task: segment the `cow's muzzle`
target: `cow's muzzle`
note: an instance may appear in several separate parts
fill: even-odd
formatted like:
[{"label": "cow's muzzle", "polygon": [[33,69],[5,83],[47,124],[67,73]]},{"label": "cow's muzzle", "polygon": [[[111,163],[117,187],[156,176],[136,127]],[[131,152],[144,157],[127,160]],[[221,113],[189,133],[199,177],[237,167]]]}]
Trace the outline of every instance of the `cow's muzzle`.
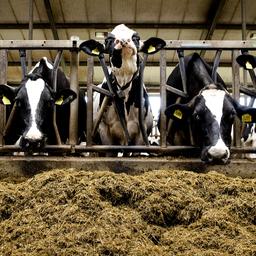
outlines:
[{"label": "cow's muzzle", "polygon": [[20,147],[26,152],[32,153],[36,152],[40,152],[45,146],[46,142],[46,138],[38,139],[31,139],[24,137],[22,137],[20,141]]},{"label": "cow's muzzle", "polygon": [[225,164],[229,163],[230,152],[228,148],[226,147],[223,148],[217,151],[216,150],[212,150],[213,147],[209,147],[209,148],[203,150],[201,154],[201,160],[204,162],[208,164]]}]

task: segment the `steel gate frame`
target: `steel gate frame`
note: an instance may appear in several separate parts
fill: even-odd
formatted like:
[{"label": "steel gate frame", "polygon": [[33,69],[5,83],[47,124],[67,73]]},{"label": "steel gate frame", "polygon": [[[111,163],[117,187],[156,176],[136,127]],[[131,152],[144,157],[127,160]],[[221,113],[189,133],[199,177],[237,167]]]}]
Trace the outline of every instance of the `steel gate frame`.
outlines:
[{"label": "steel gate frame", "polygon": [[[239,65],[234,61],[240,50],[247,51],[256,50],[256,42],[252,41],[237,41],[225,40],[221,41],[215,40],[166,40],[166,45],[164,49],[160,51],[160,59],[159,63],[160,73],[160,88],[161,106],[160,111],[161,115],[160,126],[160,146],[126,146],[104,145],[92,145],[92,136],[93,124],[92,120],[93,108],[92,94],[93,88],[93,70],[94,64],[93,57],[88,57],[87,62],[87,145],[77,145],[78,140],[77,135],[78,111],[78,99],[71,103],[69,145],[49,145],[45,147],[45,152],[53,153],[51,152],[69,154],[87,152],[105,152],[110,150],[114,151],[160,153],[165,153],[169,154],[173,153],[182,152],[189,150],[200,150],[191,146],[168,146],[166,139],[166,129],[164,129],[166,122],[164,111],[166,107],[166,92],[167,88],[166,81],[166,51],[169,50],[199,50],[232,51],[232,69],[233,79],[232,90],[234,99],[239,99],[240,93],[240,84]],[[76,92],[79,90],[78,78],[79,56],[78,48],[82,41],[75,37],[70,40],[0,40],[0,81],[5,84],[7,75],[7,50],[54,50],[61,51],[65,50],[70,51],[70,88]],[[0,153],[17,152],[22,151],[19,147],[12,145],[4,145],[3,138],[3,133],[5,126],[5,116],[4,109],[1,105],[0,110]],[[234,138],[235,138],[234,146],[230,148],[233,153],[256,153],[256,149],[248,147],[246,148],[241,148],[240,141],[240,130],[235,128]],[[256,97],[254,93],[243,87],[241,91],[248,95]],[[255,88],[255,72],[249,72]],[[241,125],[237,122],[236,126]]]}]

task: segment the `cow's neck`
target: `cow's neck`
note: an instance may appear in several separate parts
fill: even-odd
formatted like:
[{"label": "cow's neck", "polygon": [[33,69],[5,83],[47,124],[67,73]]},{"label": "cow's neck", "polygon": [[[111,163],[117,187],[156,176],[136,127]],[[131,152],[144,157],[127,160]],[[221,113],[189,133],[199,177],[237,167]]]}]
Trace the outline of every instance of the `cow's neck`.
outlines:
[{"label": "cow's neck", "polygon": [[128,59],[122,59],[122,64],[121,68],[112,67],[112,71],[114,75],[119,86],[122,87],[126,85],[132,80],[134,75],[137,71],[138,70],[137,61],[137,56],[135,55]]}]

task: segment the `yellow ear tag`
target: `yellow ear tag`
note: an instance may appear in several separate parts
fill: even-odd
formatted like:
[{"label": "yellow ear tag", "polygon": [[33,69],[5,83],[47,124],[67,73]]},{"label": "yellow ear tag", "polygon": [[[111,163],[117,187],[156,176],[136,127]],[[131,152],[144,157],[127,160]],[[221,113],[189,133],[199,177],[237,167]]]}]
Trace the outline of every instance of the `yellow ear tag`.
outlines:
[{"label": "yellow ear tag", "polygon": [[3,104],[6,105],[11,105],[11,103],[9,99],[5,96],[3,96],[2,99]]},{"label": "yellow ear tag", "polygon": [[175,113],[173,114],[176,118],[181,119],[182,119],[182,117],[183,115],[181,110],[177,109],[173,112]]},{"label": "yellow ear tag", "polygon": [[96,48],[92,50],[92,53],[96,55],[99,55],[99,50]]},{"label": "yellow ear tag", "polygon": [[148,53],[151,53],[155,51],[156,49],[154,46],[150,45],[148,49]]},{"label": "yellow ear tag", "polygon": [[252,116],[249,114],[246,114],[242,115],[242,122],[247,123],[253,122],[252,121]]},{"label": "yellow ear tag", "polygon": [[62,105],[63,101],[63,94],[59,99],[55,101],[55,104],[58,105]]},{"label": "yellow ear tag", "polygon": [[252,65],[248,62],[250,61],[247,61],[245,65],[246,67],[246,69],[253,69]]}]

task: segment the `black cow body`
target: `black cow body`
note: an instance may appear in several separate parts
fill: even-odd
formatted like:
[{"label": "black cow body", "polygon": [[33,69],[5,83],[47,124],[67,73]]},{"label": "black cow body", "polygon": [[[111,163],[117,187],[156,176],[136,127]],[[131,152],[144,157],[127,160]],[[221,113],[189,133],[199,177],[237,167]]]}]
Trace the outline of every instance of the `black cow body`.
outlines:
[{"label": "black cow body", "polygon": [[[54,93],[52,81],[53,66],[45,57],[40,60],[26,77],[22,81],[19,87],[15,88],[5,85],[0,85],[0,92],[2,96],[2,104],[7,97],[11,106],[15,103],[16,107],[11,125],[5,137],[5,143],[19,145],[24,151],[35,152],[41,151],[45,144],[56,144],[56,138],[53,125],[53,106],[56,105],[56,122],[59,132],[61,140],[64,144],[67,140],[69,135],[69,114],[70,108],[69,103],[76,98],[76,93],[70,90],[70,84],[64,73],[59,68],[57,72],[57,89]],[[85,128],[86,117],[84,116],[86,112],[86,103],[82,93],[79,97],[79,105],[80,109],[83,113],[83,115],[79,114],[80,118],[79,133],[79,137],[81,137]]]},{"label": "black cow body", "polygon": [[[192,56],[185,57],[185,63],[187,79],[187,88],[189,97],[178,100],[178,96],[170,92],[167,92],[167,105],[166,114],[169,120],[171,117],[174,121],[169,132],[168,141],[171,145],[190,145],[192,144],[201,148],[201,159],[205,162],[218,162],[227,163],[230,156],[231,134],[231,130],[234,119],[236,115],[245,122],[255,122],[255,117],[256,109],[244,107],[234,100],[226,90],[223,80],[217,75],[218,84],[214,84],[211,75],[212,68],[195,52]],[[181,74],[180,76],[179,66],[177,66],[168,78],[167,84],[179,89],[182,89]]]}]

